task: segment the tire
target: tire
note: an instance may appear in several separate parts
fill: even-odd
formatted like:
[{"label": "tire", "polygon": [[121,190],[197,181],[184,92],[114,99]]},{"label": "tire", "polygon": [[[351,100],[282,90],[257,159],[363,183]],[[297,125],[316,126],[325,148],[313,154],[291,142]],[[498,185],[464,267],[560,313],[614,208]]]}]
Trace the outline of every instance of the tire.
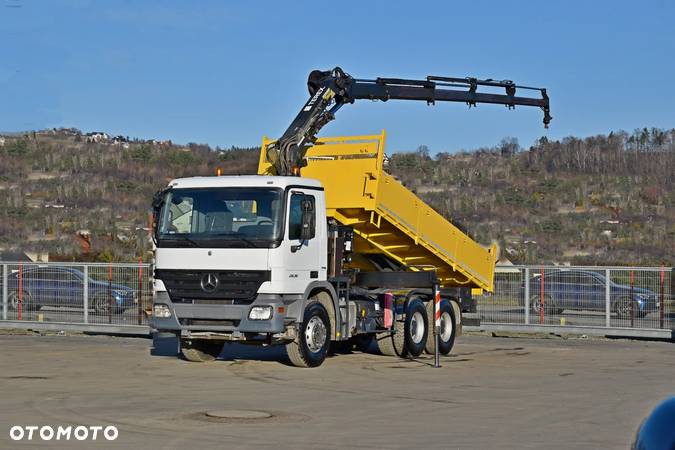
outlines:
[{"label": "tire", "polygon": [[206,362],[213,361],[218,357],[222,350],[223,346],[222,342],[205,340],[195,340],[181,339],[180,343],[181,353],[184,359],[191,362]]},{"label": "tire", "polygon": [[409,354],[414,357],[418,356],[424,351],[428,336],[429,329],[427,325],[429,321],[424,303],[419,300],[415,300],[410,302],[406,316],[405,325],[405,340],[406,348]]},{"label": "tire", "polygon": [[[22,311],[40,310],[40,305],[33,303],[32,296],[29,292],[24,291],[22,294]],[[13,311],[18,311],[19,298],[17,290],[9,293],[8,298],[8,308]]]},{"label": "tire", "polygon": [[[551,297],[545,294],[544,301],[544,310],[545,314],[554,314],[558,315],[562,313],[563,309],[558,307],[557,301]],[[539,295],[533,295],[530,299],[530,307],[533,314],[539,315],[540,307],[540,302],[541,300]]]},{"label": "tire", "polygon": [[111,312],[116,314],[118,309],[116,306],[112,306],[112,302],[108,296],[99,294],[92,299],[92,306],[96,315],[107,315]]},{"label": "tire", "polygon": [[633,307],[634,318],[640,318],[645,316],[644,311],[641,311],[636,301],[632,300],[628,297],[624,297],[617,300],[614,305],[613,308],[618,318],[625,319],[631,319],[631,307]]},{"label": "tire", "polygon": [[376,334],[376,342],[379,352],[386,356],[398,356],[402,358],[419,356],[424,350],[426,343],[428,332],[427,324],[428,320],[424,304],[419,300],[413,300],[408,302],[403,320],[396,320],[395,325],[395,333],[384,332]]},{"label": "tire", "polygon": [[315,300],[306,305],[303,316],[303,321],[298,334],[294,341],[286,344],[286,351],[289,359],[292,364],[297,367],[318,367],[323,363],[328,353],[330,345],[330,334],[331,326],[328,313],[321,303]]},{"label": "tire", "polygon": [[385,356],[397,356],[403,358],[407,357],[407,352],[405,348],[404,335],[404,320],[397,320],[395,323],[395,333],[385,332],[376,334],[375,341],[376,346],[379,353]]},{"label": "tire", "polygon": [[[441,318],[441,329],[439,337],[439,353],[443,355],[449,355],[453,347],[456,336],[456,315],[451,303],[446,300],[442,300],[440,304]],[[433,329],[435,325],[433,314],[433,301],[427,302],[428,330],[429,330],[426,342],[425,351],[430,354],[434,354],[435,348],[435,341],[433,333]]]}]

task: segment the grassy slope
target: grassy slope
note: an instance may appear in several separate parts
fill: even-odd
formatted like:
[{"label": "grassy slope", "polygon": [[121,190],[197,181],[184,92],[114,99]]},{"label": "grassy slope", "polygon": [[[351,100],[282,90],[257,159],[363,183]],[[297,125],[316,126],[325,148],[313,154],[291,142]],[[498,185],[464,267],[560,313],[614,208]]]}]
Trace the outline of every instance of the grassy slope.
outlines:
[{"label": "grassy slope", "polygon": [[[437,209],[482,242],[498,241],[503,255],[515,262],[531,263],[552,262],[631,264],[674,264],[675,249],[675,191],[672,178],[675,158],[675,131],[650,130],[629,134],[621,133],[584,139],[569,138],[560,142],[541,142],[526,151],[514,152],[497,148],[457,154],[441,154],[432,159],[424,152],[394,154],[388,169]],[[92,232],[93,259],[127,260],[148,254],[147,232],[136,229],[147,227],[149,204],[153,193],[173,177],[214,174],[218,166],[227,174],[255,173],[258,149],[214,150],[202,145],[177,146],[133,140],[126,148],[118,144],[84,142],[83,138],[59,132],[7,137],[0,156],[0,247],[47,251],[60,258],[81,259],[80,250],[73,237],[77,230],[86,229]],[[65,208],[52,208],[45,205],[61,205]]]}]

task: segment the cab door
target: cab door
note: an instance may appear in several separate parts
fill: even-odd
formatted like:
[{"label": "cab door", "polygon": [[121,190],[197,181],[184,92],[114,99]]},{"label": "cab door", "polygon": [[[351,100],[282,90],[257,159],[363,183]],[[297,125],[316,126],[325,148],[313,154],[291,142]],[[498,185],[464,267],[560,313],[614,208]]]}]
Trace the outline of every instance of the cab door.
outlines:
[{"label": "cab door", "polygon": [[[285,229],[284,244],[286,248],[284,252],[285,266],[281,274],[286,277],[284,281],[288,292],[303,293],[310,282],[319,280],[322,267],[320,260],[322,252],[319,229],[325,224],[317,223],[317,208],[320,202],[317,201],[316,191],[297,189],[291,189],[288,194]],[[302,239],[303,213],[306,217],[311,217],[309,234],[307,238]]]}]

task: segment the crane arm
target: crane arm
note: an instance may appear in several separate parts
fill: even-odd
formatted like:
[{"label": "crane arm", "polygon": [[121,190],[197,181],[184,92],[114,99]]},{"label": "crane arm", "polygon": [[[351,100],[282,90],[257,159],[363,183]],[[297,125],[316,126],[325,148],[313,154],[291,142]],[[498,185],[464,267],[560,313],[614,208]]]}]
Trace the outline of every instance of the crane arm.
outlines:
[{"label": "crane arm", "polygon": [[[551,120],[548,94],[545,89],[517,85],[511,81],[484,80],[468,77],[464,78],[429,76],[424,80],[415,80],[392,78],[378,78],[374,80],[356,79],[347,74],[341,68],[337,67],[330,71],[314,71],[309,74],[308,85],[310,97],[283,135],[266,149],[268,159],[272,164],[277,175],[297,175],[302,165],[306,149],[313,144],[320,129],[334,118],[338,109],[345,105],[361,99],[387,101],[392,99],[425,101],[429,104],[433,104],[437,101],[461,102],[474,107],[479,103],[502,104],[513,110],[516,105],[540,107],[544,114],[543,122],[546,128]],[[538,91],[541,97],[516,96],[517,90]],[[478,92],[479,87],[503,88],[505,93]]]}]

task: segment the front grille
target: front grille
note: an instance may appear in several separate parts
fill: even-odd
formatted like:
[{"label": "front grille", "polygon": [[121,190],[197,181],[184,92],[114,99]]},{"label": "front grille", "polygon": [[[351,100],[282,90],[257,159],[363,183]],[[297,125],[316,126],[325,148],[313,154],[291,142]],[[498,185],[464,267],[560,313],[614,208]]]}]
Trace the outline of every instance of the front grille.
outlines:
[{"label": "front grille", "polygon": [[175,303],[185,304],[206,305],[230,305],[239,304],[235,300],[231,299],[199,299],[177,298],[171,300]]},{"label": "front grille", "polygon": [[[263,282],[270,280],[271,271],[249,271],[239,270],[217,271],[203,271],[171,270],[157,269],[155,273],[155,278],[163,282],[172,301],[179,303],[206,303],[225,304],[249,304],[254,300],[259,289]],[[218,279],[217,287],[210,292],[202,289],[202,280],[210,274],[215,275]]]},{"label": "front grille", "polygon": [[237,327],[241,321],[237,320],[232,320],[210,319],[190,319],[180,318],[179,321],[181,325],[188,326],[212,326],[233,327]]}]

